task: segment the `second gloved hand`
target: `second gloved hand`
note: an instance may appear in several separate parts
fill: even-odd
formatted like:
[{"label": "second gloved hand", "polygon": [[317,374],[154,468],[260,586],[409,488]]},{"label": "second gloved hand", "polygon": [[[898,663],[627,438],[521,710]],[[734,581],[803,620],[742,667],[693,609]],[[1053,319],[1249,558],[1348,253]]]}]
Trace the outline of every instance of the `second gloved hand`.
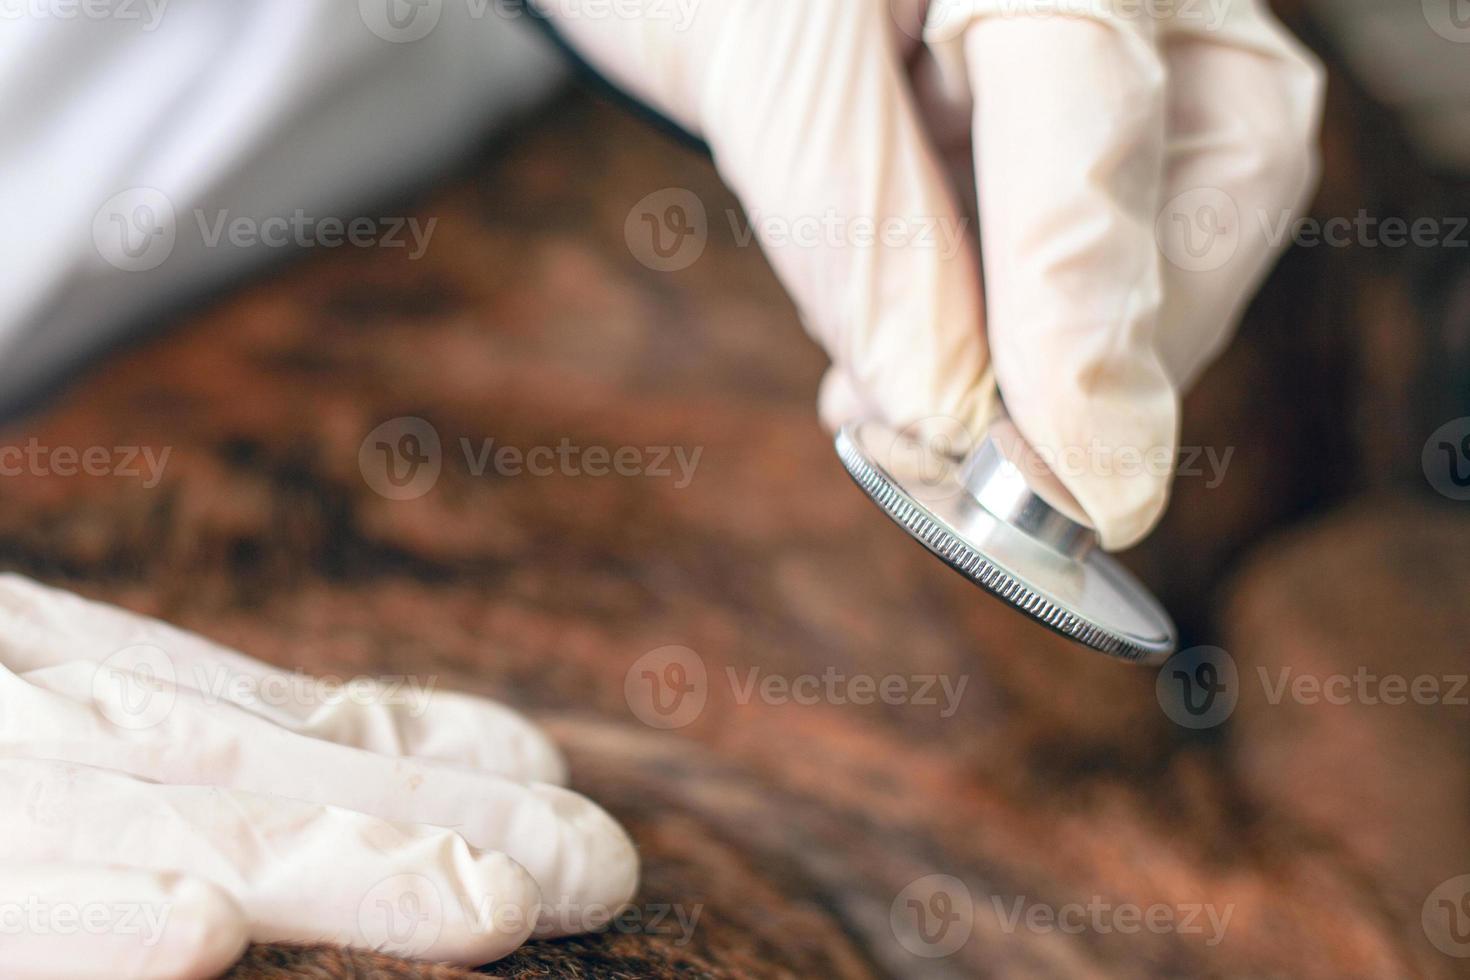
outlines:
[{"label": "second gloved hand", "polygon": [[[1095,522],[1105,548],[1127,548],[1151,530],[1165,507],[1177,448],[1180,393],[1223,346],[1281,244],[1269,231],[1287,226],[1313,185],[1321,69],[1256,0],[1187,5],[1024,0],[705,0],[688,9],[658,0],[631,0],[616,7],[533,0],[560,34],[609,79],[707,141],[808,328],[833,359],[820,399],[827,424],[873,416],[899,428],[943,417],[978,435],[996,415],[996,383],[1013,420]],[[972,197],[978,202],[984,268],[971,239],[959,234]],[[786,233],[801,222],[824,229],[815,241]]]},{"label": "second gloved hand", "polygon": [[533,935],[562,935],[602,926],[632,898],[639,876],[636,851],[618,824],[595,804],[560,786],[566,769],[554,745],[524,718],[491,702],[463,695],[355,682],[342,692],[312,684],[168,625],[9,575],[0,576],[0,909],[7,911],[0,948],[6,978],[118,977],[195,978],[220,974],[249,941],[321,941],[475,966],[507,955]]}]

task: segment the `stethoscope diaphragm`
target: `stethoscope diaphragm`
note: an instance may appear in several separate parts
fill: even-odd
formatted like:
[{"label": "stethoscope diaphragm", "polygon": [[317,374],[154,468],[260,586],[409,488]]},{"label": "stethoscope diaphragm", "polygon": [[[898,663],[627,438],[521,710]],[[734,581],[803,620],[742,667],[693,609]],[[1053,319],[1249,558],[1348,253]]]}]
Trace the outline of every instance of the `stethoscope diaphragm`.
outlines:
[{"label": "stethoscope diaphragm", "polygon": [[1173,622],[1156,598],[1116,561],[1096,547],[1096,536],[1077,504],[1030,451],[1009,421],[1001,418],[974,451],[960,459],[938,450],[914,433],[898,432],[875,422],[849,423],[838,432],[835,445],[842,463],[859,487],[895,522],[946,564],[995,596],[1054,631],[1096,651],[1136,663],[1159,664],[1173,652],[1178,640]]}]

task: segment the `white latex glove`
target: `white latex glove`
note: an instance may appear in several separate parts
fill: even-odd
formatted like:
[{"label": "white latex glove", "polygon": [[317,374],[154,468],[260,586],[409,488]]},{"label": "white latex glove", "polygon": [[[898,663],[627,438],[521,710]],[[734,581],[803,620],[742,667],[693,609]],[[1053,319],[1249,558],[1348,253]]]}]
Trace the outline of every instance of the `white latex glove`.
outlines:
[{"label": "white latex glove", "polygon": [[[1313,185],[1323,72],[1256,0],[1212,0],[1176,5],[1125,0],[936,0],[927,11],[923,0],[702,0],[686,20],[669,0],[628,0],[616,8],[639,15],[587,17],[579,4],[534,0],[560,34],[608,78],[710,143],[719,170],[740,199],[808,328],[834,361],[822,391],[823,418],[834,427],[853,417],[877,417],[899,427],[942,416],[982,433],[997,412],[992,371],[1011,417],[1095,522],[1105,548],[1125,548],[1149,532],[1165,508],[1176,453],[1180,394],[1225,342],[1276,254],[1267,232],[1286,227]],[[967,174],[959,189],[978,192],[985,289],[972,243],[872,245],[857,234],[864,221],[904,218],[913,233],[956,226],[962,213],[945,164]],[[794,244],[767,232],[834,215],[845,242]],[[1197,254],[1210,228],[1219,234]]]},{"label": "white latex glove", "polygon": [[638,857],[623,830],[593,803],[557,785],[566,775],[561,756],[540,731],[508,709],[468,696],[358,682],[355,695],[308,686],[250,659],[168,625],[9,575],[0,576],[0,956],[6,978],[204,978],[225,971],[249,941],[325,941],[474,966],[507,955],[533,934],[559,935],[601,925],[633,897]]}]

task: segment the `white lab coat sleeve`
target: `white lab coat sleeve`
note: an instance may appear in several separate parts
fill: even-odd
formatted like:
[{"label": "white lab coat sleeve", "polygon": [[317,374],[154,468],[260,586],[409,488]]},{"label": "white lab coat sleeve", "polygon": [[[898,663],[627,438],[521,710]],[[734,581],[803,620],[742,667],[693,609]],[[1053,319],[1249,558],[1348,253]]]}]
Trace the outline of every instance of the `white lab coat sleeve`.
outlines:
[{"label": "white lab coat sleeve", "polygon": [[31,398],[67,368],[114,343],[130,328],[144,327],[177,302],[280,258],[304,237],[275,221],[270,244],[228,234],[229,221],[257,230],[272,216],[311,228],[321,219],[368,215],[392,191],[443,166],[491,130],[551,91],[562,74],[559,58],[525,13],[504,2],[405,0],[115,0],[106,7],[11,3],[0,10],[0,257],[0,411]]}]

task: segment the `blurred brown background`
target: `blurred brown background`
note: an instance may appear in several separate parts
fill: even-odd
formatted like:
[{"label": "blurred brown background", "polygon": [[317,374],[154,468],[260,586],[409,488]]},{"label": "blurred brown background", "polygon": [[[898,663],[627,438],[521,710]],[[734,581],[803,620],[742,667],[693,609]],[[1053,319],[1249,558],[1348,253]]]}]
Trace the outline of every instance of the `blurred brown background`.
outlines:
[{"label": "blurred brown background", "polygon": [[[1256,302],[1237,343],[1189,398],[1184,444],[1234,452],[1222,483],[1183,478],[1164,527],[1128,560],[1180,618],[1187,643],[1222,648],[1235,673],[1206,716],[1180,715],[1171,674],[1127,668],[1071,647],[973,590],[896,530],[845,478],[812,410],[822,363],[756,248],[738,246],[723,215],[736,206],[703,158],[671,145],[599,97],[583,91],[411,208],[439,221],[430,250],[415,263],[400,250],[341,250],[300,260],[188,314],[4,431],[14,443],[170,448],[162,483],[31,475],[0,481],[0,551],[8,568],[181,623],[281,665],[332,673],[409,673],[529,708],[570,751],[574,783],[625,821],[644,855],[643,927],[528,948],[486,971],[496,976],[921,977],[1451,977],[1469,972],[1470,820],[1470,689],[1455,686],[1470,670],[1470,505],[1434,492],[1420,459],[1432,432],[1470,411],[1470,248],[1297,247]],[[1347,22],[1366,8],[1319,6],[1285,13],[1332,65],[1324,186],[1313,215],[1450,218],[1470,213],[1455,146],[1424,139],[1424,114],[1463,112],[1451,99],[1392,98],[1356,66]],[[670,447],[701,454],[693,478],[474,476],[460,439],[516,446]],[[630,208],[665,187],[691,188],[713,215],[708,251],[688,270],[662,274],[639,263],[623,237]],[[405,416],[428,420],[444,443],[444,470],[429,494],[404,502],[377,494],[359,464],[359,446],[376,426]],[[759,677],[932,678],[962,692],[955,712],[938,704],[740,703],[752,668]],[[704,669],[703,705],[676,731],[646,725],[650,706],[624,689],[641,656],[675,644]],[[256,947],[235,976],[462,976],[364,954]],[[1299,677],[1356,679],[1344,704],[1277,691]],[[1438,682],[1431,703],[1383,704],[1388,676]],[[1118,906],[1166,910],[1169,928],[1126,930]],[[1046,928],[1044,915],[1102,906],[1102,926]],[[1436,55],[1470,71],[1470,45],[1439,39]],[[673,913],[699,918],[682,934]]]}]

